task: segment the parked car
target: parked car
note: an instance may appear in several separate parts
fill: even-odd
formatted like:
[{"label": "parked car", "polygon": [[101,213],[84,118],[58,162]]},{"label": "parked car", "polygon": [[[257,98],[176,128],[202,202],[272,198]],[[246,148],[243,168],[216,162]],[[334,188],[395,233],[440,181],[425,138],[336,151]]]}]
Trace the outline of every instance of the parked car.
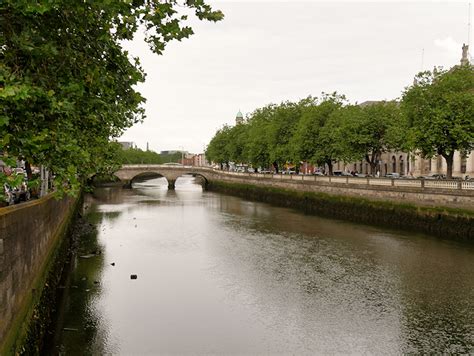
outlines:
[{"label": "parked car", "polygon": [[334,172],[333,170],[333,175],[336,176],[353,176],[348,172],[340,170],[335,170]]},{"label": "parked car", "polygon": [[384,176],[387,178],[397,179],[400,178],[400,174],[399,173],[395,173],[395,172],[393,173],[388,173]]},{"label": "parked car", "polygon": [[421,179],[432,180],[437,180],[446,179],[446,175],[444,174],[440,174],[434,173],[436,174],[425,175],[427,176],[422,176],[418,177]]},{"label": "parked car", "polygon": [[324,174],[320,171],[316,171],[312,173],[314,174],[312,175],[320,176],[324,176]]}]

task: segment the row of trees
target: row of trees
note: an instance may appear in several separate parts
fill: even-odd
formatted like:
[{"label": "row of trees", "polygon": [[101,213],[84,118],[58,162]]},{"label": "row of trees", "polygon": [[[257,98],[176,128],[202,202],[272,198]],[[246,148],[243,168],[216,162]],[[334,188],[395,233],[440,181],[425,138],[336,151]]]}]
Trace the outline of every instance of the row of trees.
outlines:
[{"label": "row of trees", "polygon": [[[156,1],[141,0],[125,1],[96,0],[92,1],[52,0],[2,0],[0,6],[0,150],[3,156],[26,161],[27,173],[31,175],[31,164],[47,166],[54,174],[56,187],[60,190],[73,193],[79,190],[81,178],[114,168],[116,152],[109,142],[122,134],[125,129],[145,118],[143,106],[145,100],[136,89],[137,84],[144,81],[145,75],[137,58],[132,58],[123,47],[123,41],[132,40],[139,29],[145,31],[145,40],[153,52],[160,55],[168,42],[189,37],[194,32],[186,24],[187,14],[191,11],[201,20],[219,21],[224,15],[219,11],[215,11],[203,0],[178,0]],[[7,179],[0,171],[0,181]]]},{"label": "row of trees", "polygon": [[449,72],[438,69],[418,74],[413,85],[404,90],[401,101],[369,102],[363,105],[349,104],[344,96],[337,93],[325,94],[318,98],[309,97],[297,102],[284,102],[278,105],[272,104],[257,109],[249,115],[246,122],[232,127],[227,125],[218,130],[207,147],[206,154],[209,160],[222,164],[233,162],[250,164],[254,167],[273,167],[277,172],[284,163],[306,161],[322,166],[326,165],[332,175],[332,166],[335,161],[352,162],[364,160],[370,165],[373,174],[382,153],[393,150],[414,152],[426,158],[441,154],[446,160],[448,169],[447,176],[452,177],[453,157],[455,151],[468,152],[474,149],[474,70],[472,65],[455,66]]},{"label": "row of trees", "polygon": [[179,152],[172,154],[160,154],[154,151],[146,150],[142,150],[138,148],[125,149],[125,150],[118,146],[118,149],[116,161],[120,164],[160,164],[172,162],[179,162],[183,155]]}]

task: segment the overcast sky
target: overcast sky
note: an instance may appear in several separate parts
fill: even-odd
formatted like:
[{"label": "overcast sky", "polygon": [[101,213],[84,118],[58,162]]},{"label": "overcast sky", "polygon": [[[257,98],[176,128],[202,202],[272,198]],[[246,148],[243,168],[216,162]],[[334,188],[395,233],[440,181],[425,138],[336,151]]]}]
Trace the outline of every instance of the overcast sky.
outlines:
[{"label": "overcast sky", "polygon": [[163,56],[156,56],[149,51],[146,44],[138,39],[129,47],[134,55],[139,56],[147,76],[146,83],[138,88],[147,99],[145,122],[129,129],[120,140],[134,142],[143,149],[148,141],[151,149],[156,151],[182,149],[199,154],[220,126],[234,123],[239,108],[245,116],[258,107],[287,100],[297,100],[309,95],[318,96],[322,92],[337,91],[346,95],[351,102],[370,100],[393,99],[399,97],[404,87],[412,83],[414,75],[423,68],[432,69],[434,65],[449,67],[459,63],[462,43],[468,41],[468,1],[432,2],[385,1],[369,2],[345,1],[256,1],[252,0],[230,1],[222,0],[209,3],[225,12],[225,19],[218,23],[191,21],[196,34],[185,41],[169,44]]}]

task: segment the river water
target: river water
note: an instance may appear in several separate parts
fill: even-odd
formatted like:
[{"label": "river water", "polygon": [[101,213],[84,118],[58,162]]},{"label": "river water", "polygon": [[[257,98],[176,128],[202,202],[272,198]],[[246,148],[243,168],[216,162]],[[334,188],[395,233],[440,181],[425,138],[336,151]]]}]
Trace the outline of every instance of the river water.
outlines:
[{"label": "river water", "polygon": [[474,353],[474,246],[421,235],[305,215],[297,211],[201,190],[192,177],[183,177],[177,180],[175,191],[169,191],[163,178],[135,184],[133,189],[102,188],[86,198],[84,209],[91,228],[80,240],[79,250],[67,279],[51,353],[72,355],[243,354],[394,354],[420,352],[427,353]]}]

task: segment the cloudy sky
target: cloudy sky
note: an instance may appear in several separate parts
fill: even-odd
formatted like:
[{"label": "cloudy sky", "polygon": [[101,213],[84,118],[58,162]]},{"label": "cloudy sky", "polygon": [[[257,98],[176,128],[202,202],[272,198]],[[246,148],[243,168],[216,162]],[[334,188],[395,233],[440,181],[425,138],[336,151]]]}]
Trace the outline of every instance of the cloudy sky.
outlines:
[{"label": "cloudy sky", "polygon": [[415,74],[422,69],[432,69],[434,65],[449,67],[459,63],[462,43],[468,41],[468,1],[435,2],[431,1],[418,2],[408,1],[389,2],[381,0],[369,2],[347,1],[342,2],[246,0],[234,1],[220,0],[209,3],[225,12],[225,20],[218,23],[190,22],[196,34],[186,41],[169,44],[163,56],[155,56],[139,38],[127,46],[133,54],[139,56],[147,76],[146,83],[138,88],[147,99],[146,107],[147,119],[127,131],[120,140],[134,142],[143,149],[148,141],[151,149],[157,151],[182,148],[193,153],[202,152],[216,130],[224,124],[233,124],[239,108],[246,115],[258,107],[287,100],[296,100],[310,95],[317,96],[322,92],[337,91],[346,95],[351,102],[370,100],[393,99],[399,97],[403,88],[411,83]]}]

